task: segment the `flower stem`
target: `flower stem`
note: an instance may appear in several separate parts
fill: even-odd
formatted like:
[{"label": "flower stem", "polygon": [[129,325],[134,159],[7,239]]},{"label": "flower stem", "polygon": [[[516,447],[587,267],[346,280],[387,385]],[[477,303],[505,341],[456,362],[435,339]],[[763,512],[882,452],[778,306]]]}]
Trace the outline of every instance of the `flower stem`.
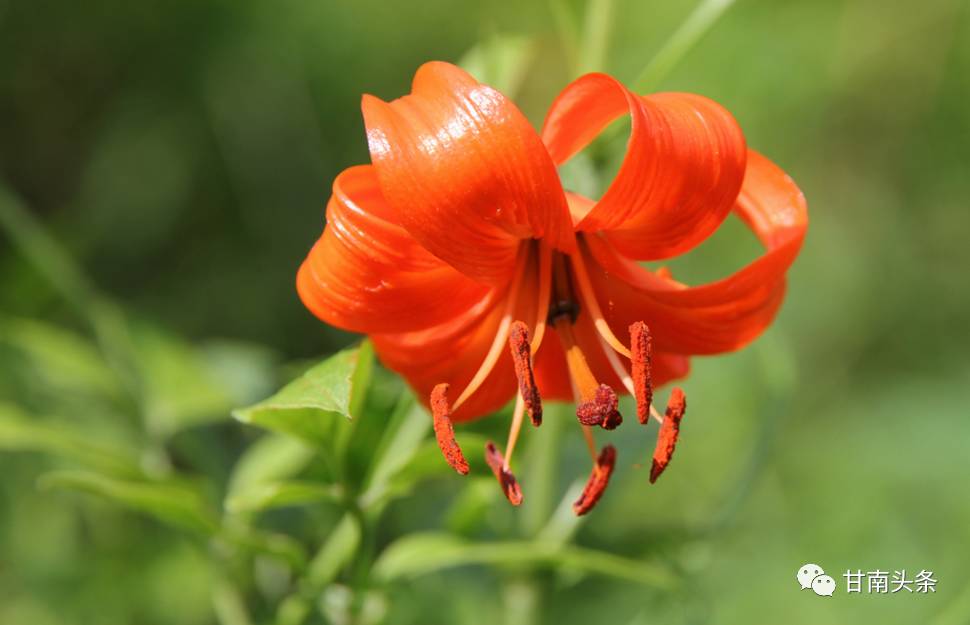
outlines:
[{"label": "flower stem", "polygon": [[654,90],[683,57],[702,37],[735,1],[733,0],[702,0],[678,29],[674,32],[633,83],[634,91],[644,93]]},{"label": "flower stem", "polygon": [[604,70],[608,50],[613,11],[613,0],[589,0],[585,14],[585,25],[579,62],[579,74]]}]

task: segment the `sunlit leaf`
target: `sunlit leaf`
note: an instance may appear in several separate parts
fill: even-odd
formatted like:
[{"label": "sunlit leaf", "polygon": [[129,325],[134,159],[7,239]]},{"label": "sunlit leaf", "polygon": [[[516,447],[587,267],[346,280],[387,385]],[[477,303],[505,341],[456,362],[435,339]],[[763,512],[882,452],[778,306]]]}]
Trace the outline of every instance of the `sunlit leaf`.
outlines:
[{"label": "sunlit leaf", "polygon": [[38,481],[40,487],[74,490],[99,495],[124,506],[147,514],[176,527],[205,534],[213,534],[217,528],[217,521],[197,491],[180,484],[117,479],[85,471],[56,471],[42,475]]},{"label": "sunlit leaf", "polygon": [[309,370],[271,397],[252,406],[233,411],[233,416],[240,421],[297,437],[315,444],[327,444],[336,419],[351,419],[362,399],[373,364],[373,352],[369,342],[365,341],[358,346],[339,352]]},{"label": "sunlit leaf", "polygon": [[447,534],[437,533],[408,535],[391,544],[381,555],[374,567],[375,576],[385,581],[418,576],[454,567],[470,565],[563,567],[624,580],[643,585],[669,588],[677,584],[677,578],[662,566],[632,560],[601,551],[527,541],[483,542],[466,542]]}]

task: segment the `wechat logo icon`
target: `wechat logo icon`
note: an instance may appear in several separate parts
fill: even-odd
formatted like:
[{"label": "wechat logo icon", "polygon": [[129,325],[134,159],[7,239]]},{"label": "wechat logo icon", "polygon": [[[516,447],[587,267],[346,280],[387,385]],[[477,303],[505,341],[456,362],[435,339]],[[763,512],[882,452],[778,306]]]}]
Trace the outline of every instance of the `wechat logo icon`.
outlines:
[{"label": "wechat logo icon", "polygon": [[796,573],[796,578],[800,586],[800,590],[810,589],[816,594],[820,596],[832,596],[836,588],[835,581],[831,576],[826,575],[823,569],[818,565],[809,563],[802,566]]}]

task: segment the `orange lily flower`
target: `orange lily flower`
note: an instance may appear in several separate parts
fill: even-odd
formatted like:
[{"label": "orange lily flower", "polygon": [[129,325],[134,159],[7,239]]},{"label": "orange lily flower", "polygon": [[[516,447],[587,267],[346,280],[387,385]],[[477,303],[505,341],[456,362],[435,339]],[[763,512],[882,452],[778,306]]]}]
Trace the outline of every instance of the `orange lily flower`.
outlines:
[{"label": "orange lily flower", "polygon": [[[574,511],[583,515],[600,499],[615,463],[615,449],[609,445],[597,454],[592,427],[615,428],[621,421],[616,392],[634,395],[640,423],[661,422],[650,478],[654,482],[670,461],[686,405],[683,393],[675,388],[664,417],[651,405],[654,388],[688,375],[688,356],[737,350],[757,337],[772,321],[784,297],[786,272],[798,253],[808,224],[805,199],[791,178],[765,157],[748,149],[738,124],[724,108],[703,96],[681,93],[637,95],[606,74],[587,74],[568,85],[553,103],[539,134],[510,100],[451,64],[431,61],[417,70],[410,94],[387,103],[365,94],[362,106],[372,164],[348,168],[335,179],[324,231],[298,272],[297,287],[302,301],[317,317],[339,328],[369,334],[383,363],[403,376],[432,409],[436,436],[449,463],[463,474],[469,467],[454,438],[452,423],[476,419],[517,398],[504,455],[490,442],[485,457],[510,501],[517,506],[523,493],[509,468],[525,413],[537,427],[542,422],[541,398],[574,401],[593,463],[592,475]],[[765,253],[732,276],[701,286],[685,286],[664,270],[650,271],[637,262],[670,258],[690,250],[711,234],[733,210],[764,244]],[[626,114],[632,121],[625,159],[614,181],[598,202],[563,189],[556,169],[589,144],[607,125]]]}]

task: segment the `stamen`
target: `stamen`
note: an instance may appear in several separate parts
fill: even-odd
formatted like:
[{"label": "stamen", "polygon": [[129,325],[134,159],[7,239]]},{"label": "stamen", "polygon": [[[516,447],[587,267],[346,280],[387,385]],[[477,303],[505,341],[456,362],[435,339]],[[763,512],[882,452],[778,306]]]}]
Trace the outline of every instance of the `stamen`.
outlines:
[{"label": "stamen", "polygon": [[531,343],[531,352],[534,356],[542,342],[546,328],[549,314],[552,273],[551,266],[552,252],[550,247],[539,242],[539,263],[538,267],[539,275],[538,301],[537,308],[537,318]]},{"label": "stamen", "polygon": [[433,427],[438,445],[449,465],[459,473],[465,476],[469,471],[469,466],[455,438],[453,426],[451,420],[451,409],[448,402],[447,395],[449,386],[446,382],[435,386],[431,394],[430,402],[433,416]]},{"label": "stamen", "polygon": [[542,409],[541,398],[536,384],[531,361],[531,354],[528,329],[522,321],[515,321],[511,326],[509,336],[509,345],[512,356],[516,376],[518,381],[519,394],[523,401],[534,426],[538,427],[542,421]]},{"label": "stamen", "polygon": [[505,466],[505,461],[502,455],[490,440],[486,445],[485,459],[499,482],[506,497],[513,506],[517,506],[521,504],[523,499],[521,489],[514,476]]},{"label": "stamen", "polygon": [[597,330],[612,348],[621,354],[629,358],[631,354],[624,344],[616,338],[609,326],[598,304],[584,261],[582,250],[570,256],[574,267],[578,285],[580,290],[582,304],[586,307]]},{"label": "stamen", "polygon": [[590,476],[579,499],[573,505],[573,511],[579,516],[585,515],[595,506],[605,491],[615,465],[616,451],[612,445],[605,445],[594,465]]},{"label": "stamen", "polygon": [[501,354],[502,347],[507,339],[509,328],[512,322],[514,309],[525,268],[529,255],[529,249],[524,247],[524,251],[520,251],[514,272],[513,280],[506,297],[505,308],[492,344],[479,369],[454,403],[452,410],[458,410],[463,403],[476,391],[487,378],[494,368]]},{"label": "stamen", "polygon": [[679,433],[680,424],[686,409],[686,398],[681,388],[674,388],[669,399],[664,418],[658,434],[657,442],[653,457],[653,461],[650,476],[650,482],[654,483],[668,465],[673,455]]},{"label": "stamen", "polygon": [[652,338],[648,327],[643,321],[632,324],[629,329],[631,341],[631,372],[634,385],[634,396],[636,400],[638,418],[641,424],[646,424],[649,420],[653,393],[652,384]]},{"label": "stamen", "polygon": [[577,407],[576,413],[579,422],[586,426],[599,425],[605,429],[611,430],[622,424],[622,417],[618,410],[618,398],[613,389],[604,384],[600,384],[597,389],[592,399],[583,400]]}]

